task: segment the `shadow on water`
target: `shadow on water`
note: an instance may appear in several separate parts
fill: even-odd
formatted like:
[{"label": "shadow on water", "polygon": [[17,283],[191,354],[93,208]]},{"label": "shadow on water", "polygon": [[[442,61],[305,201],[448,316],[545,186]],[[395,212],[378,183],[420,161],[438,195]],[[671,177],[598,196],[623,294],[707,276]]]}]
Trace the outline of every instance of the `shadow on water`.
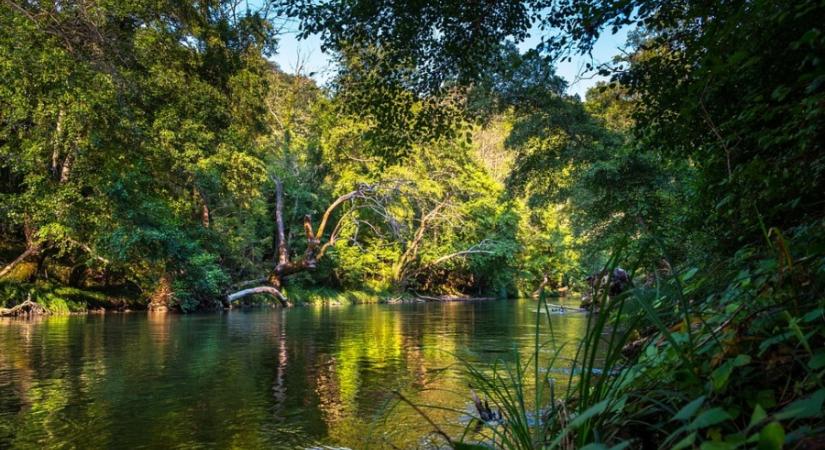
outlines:
[{"label": "shadow on water", "polygon": [[[431,429],[416,412],[394,401],[393,389],[408,391],[415,402],[463,410],[470,406],[469,388],[455,354],[482,365],[530,355],[534,339],[535,307],[534,301],[507,301],[271,309],[190,315],[117,314],[57,317],[32,321],[7,320],[0,322],[0,448],[19,448],[67,446],[80,448],[121,447],[184,447],[297,448],[320,444],[355,448],[412,447],[425,446]],[[553,317],[556,342],[575,341],[584,333],[587,317],[581,314],[563,314]],[[437,410],[433,419],[462,428],[460,413]],[[576,345],[568,345],[569,355],[572,359]]]}]

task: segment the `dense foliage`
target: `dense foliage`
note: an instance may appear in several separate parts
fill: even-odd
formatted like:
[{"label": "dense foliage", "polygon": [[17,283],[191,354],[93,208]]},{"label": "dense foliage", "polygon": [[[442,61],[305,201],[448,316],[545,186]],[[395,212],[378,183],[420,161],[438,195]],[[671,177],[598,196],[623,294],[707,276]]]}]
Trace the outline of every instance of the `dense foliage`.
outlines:
[{"label": "dense foliage", "polygon": [[[625,267],[635,288],[610,298],[604,291],[576,363],[582,370],[563,399],[535,396],[537,421],[510,393],[526,373],[472,374],[505,415],[504,431],[491,431],[498,445],[519,448],[565,447],[818,448],[822,436],[825,251],[823,195],[825,191],[825,41],[822,0],[702,2],[564,0],[458,1],[279,0],[253,11],[234,2],[2,2],[0,14],[0,302],[11,307],[29,298],[57,312],[103,306],[172,308],[184,312],[219,306],[250,279],[295,300],[332,289],[368,291],[354,298],[537,295],[543,288],[584,290],[585,275]],[[302,75],[287,75],[266,59],[278,48],[272,13],[299,19],[302,35],[318,34],[339,65],[334,79],[323,88]],[[569,95],[552,62],[592,50],[602,32],[630,28],[628,49],[613,61],[590,69],[612,77],[589,90],[585,99]],[[524,53],[515,46],[532,31],[541,33],[541,45]],[[536,373],[536,386],[550,382]]]},{"label": "dense foliage", "polygon": [[[47,303],[63,285],[112,300],[68,302],[76,311],[89,307],[166,307],[184,311],[219,306],[236,283],[267,276],[278,261],[279,245],[274,214],[277,181],[283,183],[285,238],[291,260],[311,249],[303,236],[302,219],[308,213],[316,222],[336,198],[362,186],[371,186],[369,198],[352,199],[333,211],[322,239],[331,245],[314,269],[290,274],[283,289],[299,294],[307,288],[364,289],[386,296],[410,294],[513,297],[535,289],[535,281],[552,272],[558,281],[573,269],[570,227],[557,206],[536,208],[504,189],[510,166],[490,167],[485,154],[493,152],[510,159],[503,139],[514,114],[485,125],[472,124],[460,110],[468,103],[466,89],[457,87],[443,95],[422,97],[415,83],[388,83],[376,66],[387,58],[355,44],[337,48],[342,69],[326,91],[304,76],[286,75],[265,59],[276,49],[276,36],[266,10],[242,10],[231,1],[194,4],[137,2],[124,5],[99,2],[62,5],[6,3],[0,9],[1,31],[0,152],[3,303],[10,307],[28,298]],[[482,135],[494,138],[493,145],[482,143]]]},{"label": "dense foliage", "polygon": [[[326,0],[296,13],[334,49],[362,48],[386,57],[370,69],[427,97],[452,95],[457,85],[468,86],[465,108],[488,126],[507,129],[508,159],[486,150],[493,167],[507,166],[506,184],[511,198],[522,197],[533,212],[559,210],[579,252],[578,267],[631,266],[636,288],[608,303],[606,296],[593,333],[581,347],[583,372],[597,370],[617,376],[583,376],[570,382],[576,388],[558,403],[536,396],[537,411],[525,411],[520,368],[492,375],[470,370],[505,415],[503,429],[490,428],[492,441],[507,447],[588,447],[763,448],[818,448],[822,431],[822,347],[823,220],[821,196],[823,189],[823,35],[821,27],[825,6],[821,1],[648,2],[630,1],[497,2],[483,6],[461,2],[420,2],[410,11],[388,2]],[[602,32],[630,28],[629,48],[616,60],[591,69],[613,78],[590,92],[584,104],[563,94],[564,86],[546,62],[592,51]],[[533,51],[520,55],[502,37],[520,40],[531,26],[542,33],[542,43]],[[606,345],[603,367],[594,366],[597,350]],[[550,272],[576,258],[547,262]],[[403,20],[414,9],[422,20]],[[545,249],[536,253],[561,255],[564,251]],[[434,83],[415,82],[422,76]]]}]

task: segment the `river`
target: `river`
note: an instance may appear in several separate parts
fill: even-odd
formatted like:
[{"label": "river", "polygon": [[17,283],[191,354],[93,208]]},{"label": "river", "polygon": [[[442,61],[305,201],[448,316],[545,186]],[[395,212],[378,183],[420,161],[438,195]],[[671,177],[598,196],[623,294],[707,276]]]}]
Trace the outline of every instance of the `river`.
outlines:
[{"label": "river", "polygon": [[[459,357],[481,366],[530,356],[535,338],[536,302],[531,300],[454,303],[433,303],[239,310],[189,315],[136,313],[53,317],[29,321],[5,319],[0,322],[0,448],[302,448],[327,446],[357,448],[422,448],[437,440],[430,425],[406,404],[398,404],[394,389],[404,393],[413,403],[437,405],[471,411],[469,388]],[[561,356],[572,357],[577,339],[585,332],[586,314],[550,314],[557,343],[569,342]],[[450,432],[461,432],[468,418],[459,412],[424,408]],[[555,350],[549,346],[542,351],[544,360]],[[544,322],[543,341],[548,337]]]}]

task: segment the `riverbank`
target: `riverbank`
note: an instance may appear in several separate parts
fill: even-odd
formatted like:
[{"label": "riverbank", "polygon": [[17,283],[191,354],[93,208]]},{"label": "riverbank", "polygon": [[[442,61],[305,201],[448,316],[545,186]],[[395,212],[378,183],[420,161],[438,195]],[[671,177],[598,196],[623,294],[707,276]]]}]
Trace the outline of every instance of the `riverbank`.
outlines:
[{"label": "riverbank", "polygon": [[[47,282],[29,283],[5,282],[0,284],[0,316],[58,315],[93,314],[109,312],[147,311],[150,299],[145,298],[138,292],[125,292],[124,290],[80,289]],[[286,294],[294,306],[323,305],[347,305],[385,303],[391,304],[404,303],[482,301],[498,299],[495,297],[445,296],[436,296],[405,292],[362,290],[340,290],[323,287],[306,288],[299,285],[293,285],[284,290]],[[233,303],[232,308],[278,306],[268,296],[249,296],[241,303]],[[223,309],[217,306],[211,310]]]},{"label": "riverbank", "polygon": [[38,305],[34,309],[35,314],[63,315],[76,314],[99,313],[105,311],[117,311],[121,312],[146,309],[146,302],[140,299],[138,293],[130,292],[120,289],[80,289],[47,282],[28,283],[2,282],[0,286],[0,316],[7,315],[15,308],[29,302]]}]

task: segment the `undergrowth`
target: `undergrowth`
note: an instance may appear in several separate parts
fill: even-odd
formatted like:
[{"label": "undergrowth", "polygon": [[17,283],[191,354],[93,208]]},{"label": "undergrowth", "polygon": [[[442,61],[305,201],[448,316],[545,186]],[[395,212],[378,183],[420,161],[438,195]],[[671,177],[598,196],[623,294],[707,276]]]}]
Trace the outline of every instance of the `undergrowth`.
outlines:
[{"label": "undergrowth", "polygon": [[[581,340],[565,381],[550,376],[564,362],[557,359],[561,343],[555,341],[548,309],[546,326],[537,313],[536,336],[532,356],[525,362],[516,357],[515,363],[499,362],[493,368],[464,363],[473,390],[490,404],[492,413],[501,419],[484,421],[478,416],[460,438],[444,438],[452,448],[559,449],[653,449],[822,448],[825,425],[823,419],[825,359],[825,247],[813,227],[798,230],[790,241],[775,229],[765,232],[767,245],[744,247],[721,268],[684,267],[646,286],[639,286],[611,299],[601,296],[601,312],[589,315],[586,336]],[[550,341],[540,342],[539,326],[549,327]],[[536,363],[545,346],[550,350],[549,363]],[[547,308],[544,292],[539,299],[539,309]]]},{"label": "undergrowth", "polygon": [[29,299],[37,303],[48,310],[52,314],[60,314],[79,313],[101,308],[114,310],[135,309],[142,309],[146,306],[134,293],[83,289],[65,286],[60,284],[43,281],[32,283],[21,283],[14,281],[2,281],[0,285],[0,307],[10,308]]},{"label": "undergrowth", "polygon": [[375,292],[368,290],[340,290],[323,287],[314,287],[308,288],[297,284],[288,286],[284,291],[291,301],[298,303],[309,304],[355,304],[378,303],[387,295],[382,292]]}]

